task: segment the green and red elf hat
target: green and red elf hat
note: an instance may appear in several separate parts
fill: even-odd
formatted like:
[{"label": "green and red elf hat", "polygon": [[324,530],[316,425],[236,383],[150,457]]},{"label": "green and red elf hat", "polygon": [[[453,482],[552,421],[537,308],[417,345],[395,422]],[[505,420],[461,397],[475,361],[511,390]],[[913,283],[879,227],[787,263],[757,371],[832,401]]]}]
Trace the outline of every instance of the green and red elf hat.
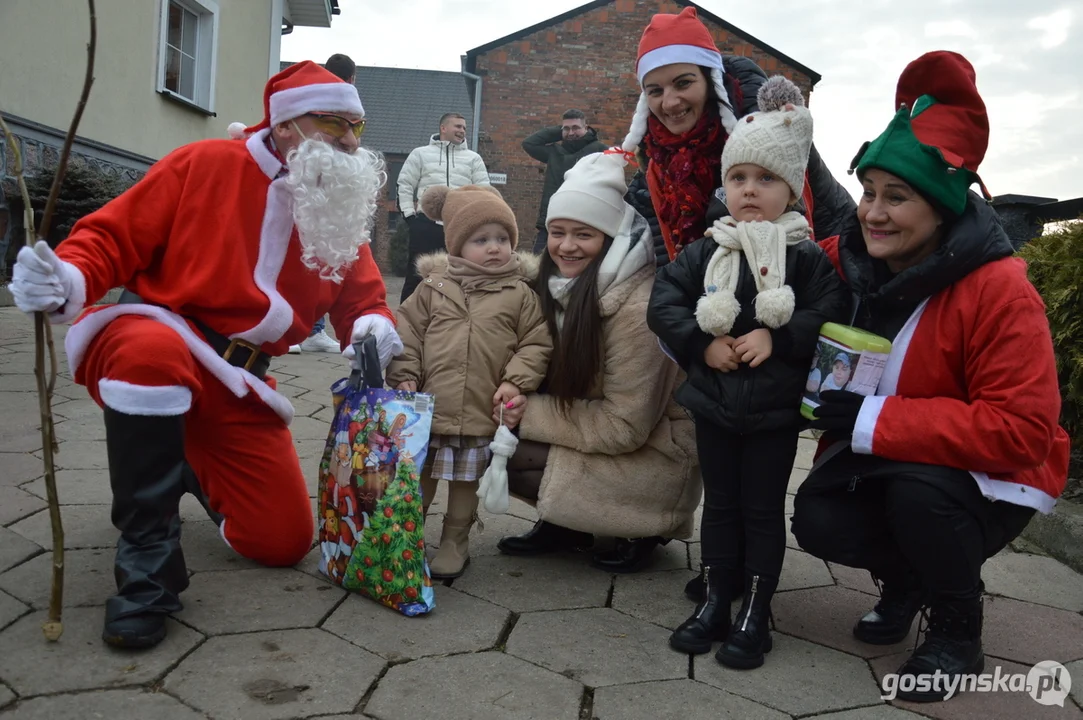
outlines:
[{"label": "green and red elf hat", "polygon": [[856,171],[860,178],[868,168],[878,168],[897,176],[950,212],[960,215],[965,211],[969,187],[977,181],[986,197],[991,197],[976,171],[988,148],[989,124],[985,105],[977,89],[974,67],[961,55],[947,51],[936,51],[925,54],[909,64],[899,78],[895,102],[898,110],[887,128],[878,138],[864,144],[852,162],[850,172]]}]

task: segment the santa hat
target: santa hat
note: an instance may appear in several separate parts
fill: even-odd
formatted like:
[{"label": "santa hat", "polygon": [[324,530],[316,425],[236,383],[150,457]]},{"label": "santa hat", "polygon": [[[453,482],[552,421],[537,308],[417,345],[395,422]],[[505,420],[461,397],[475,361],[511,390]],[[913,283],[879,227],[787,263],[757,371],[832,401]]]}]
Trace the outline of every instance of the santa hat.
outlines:
[{"label": "santa hat", "polygon": [[761,86],[757,96],[758,111],[745,116],[740,120],[724,146],[721,159],[721,176],[724,180],[732,167],[746,163],[756,165],[772,172],[788,184],[795,197],[800,198],[804,189],[805,173],[813,137],[813,121],[798,87],[783,76],[774,76]]},{"label": "santa hat", "polygon": [[[678,14],[655,14],[642,35],[638,50],[636,72],[641,87],[646,75],[656,68],[679,63],[687,63],[708,68],[713,86],[719,102],[719,111],[723,127],[727,133],[732,132],[737,121],[730,104],[729,97],[723,83],[723,65],[722,58],[707,28],[699,21],[695,7],[688,6]],[[625,151],[634,152],[645,135],[650,112],[646,94],[641,93],[629,132],[622,145]]]},{"label": "santa hat", "polygon": [[623,221],[626,211],[624,197],[627,192],[625,172],[628,157],[619,149],[586,155],[565,173],[564,181],[552,196],[548,206],[546,222],[557,219],[563,219],[581,222],[602,232],[609,237],[616,237]]},{"label": "santa hat", "polygon": [[985,196],[990,196],[976,172],[988,148],[989,126],[985,105],[977,89],[974,67],[962,56],[950,51],[936,51],[925,54],[908,65],[899,78],[895,100],[897,112],[885,131],[876,139],[863,145],[850,168],[861,176],[868,168],[879,168],[899,177],[936,204],[957,215],[964,213],[969,187],[975,182],[980,183]]},{"label": "santa hat", "polygon": [[258,124],[248,127],[236,122],[229,125],[228,131],[231,138],[240,138],[283,122],[291,120],[311,112],[340,112],[364,115],[364,110],[355,86],[345,82],[313,61],[305,61],[290,66],[269,79],[264,89],[264,117]]}]

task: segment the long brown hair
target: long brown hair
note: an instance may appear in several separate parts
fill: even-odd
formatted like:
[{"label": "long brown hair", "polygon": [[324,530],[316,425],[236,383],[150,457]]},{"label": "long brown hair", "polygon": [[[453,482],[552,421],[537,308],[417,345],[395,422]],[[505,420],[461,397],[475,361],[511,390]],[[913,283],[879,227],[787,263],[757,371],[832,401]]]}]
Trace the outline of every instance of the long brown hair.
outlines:
[{"label": "long brown hair", "polygon": [[559,409],[566,414],[574,400],[585,399],[602,367],[604,351],[602,336],[602,321],[597,286],[597,280],[601,264],[612,244],[614,238],[605,236],[601,250],[575,281],[567,297],[562,330],[557,327],[556,316],[562,309],[550,292],[548,280],[558,269],[549,252],[543,251],[535,287],[554,345],[546,383],[546,392],[557,399]]}]

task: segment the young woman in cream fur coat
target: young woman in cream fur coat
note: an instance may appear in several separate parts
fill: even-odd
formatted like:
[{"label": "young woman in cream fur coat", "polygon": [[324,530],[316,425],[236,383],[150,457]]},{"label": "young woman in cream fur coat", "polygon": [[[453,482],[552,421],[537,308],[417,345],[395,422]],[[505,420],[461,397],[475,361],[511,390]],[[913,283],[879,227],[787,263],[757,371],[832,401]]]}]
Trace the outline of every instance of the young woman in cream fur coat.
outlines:
[{"label": "young woman in cream fur coat", "polygon": [[525,555],[589,547],[595,534],[619,538],[616,550],[594,555],[593,564],[613,572],[637,571],[657,544],[691,536],[693,514],[701,495],[692,421],[671,399],[679,369],[665,357],[646,324],[647,305],[654,282],[655,266],[649,226],[624,200],[626,155],[609,151],[584,157],[565,175],[565,181],[549,202],[547,227],[550,237],[535,286],[555,344],[545,382],[538,392],[516,398],[505,416],[521,417],[519,449],[508,465],[511,493],[535,503],[541,520],[526,535],[502,538],[498,548],[506,554]]}]

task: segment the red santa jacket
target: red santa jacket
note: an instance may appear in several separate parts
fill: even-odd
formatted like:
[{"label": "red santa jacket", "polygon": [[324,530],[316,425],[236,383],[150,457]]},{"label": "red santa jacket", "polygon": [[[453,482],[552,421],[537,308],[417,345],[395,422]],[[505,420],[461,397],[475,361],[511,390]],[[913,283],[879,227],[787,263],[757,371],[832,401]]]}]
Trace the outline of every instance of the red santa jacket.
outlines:
[{"label": "red santa jacket", "polygon": [[[1058,424],[1061,402],[1050,333],[1042,300],[1027,278],[1024,261],[1009,256],[983,265],[921,303],[896,337],[876,396],[864,400],[853,434],[852,450],[895,460],[941,465],[970,471],[985,497],[1049,512],[1066,485],[1070,438]],[[820,243],[841,274],[837,236]]]},{"label": "red santa jacket", "polygon": [[186,341],[195,357],[239,397],[253,390],[289,423],[293,411],[288,401],[251,374],[224,361],[202,339],[184,318],[196,318],[225,336],[243,339],[272,355],[280,355],[307,336],[316,320],[328,311],[338,337],[348,343],[354,321],[362,315],[376,313],[395,321],[386,304],[386,289],[367,244],[363,245],[341,285],[323,279],[302,264],[300,243],[292,221],[292,200],[280,172],[283,166],[267,146],[267,129],[242,142],[235,140],[206,140],[186,145],[157,162],[139,183],[98,211],[80,220],[57,250],[59,257],[75,266],[86,285],[74,294],[91,305],[113,287],[126,286],[148,303],[95,307],[79,318],[66,337],[66,349],[74,376],[89,342],[111,320],[121,314],[142,314],[172,326]]}]

